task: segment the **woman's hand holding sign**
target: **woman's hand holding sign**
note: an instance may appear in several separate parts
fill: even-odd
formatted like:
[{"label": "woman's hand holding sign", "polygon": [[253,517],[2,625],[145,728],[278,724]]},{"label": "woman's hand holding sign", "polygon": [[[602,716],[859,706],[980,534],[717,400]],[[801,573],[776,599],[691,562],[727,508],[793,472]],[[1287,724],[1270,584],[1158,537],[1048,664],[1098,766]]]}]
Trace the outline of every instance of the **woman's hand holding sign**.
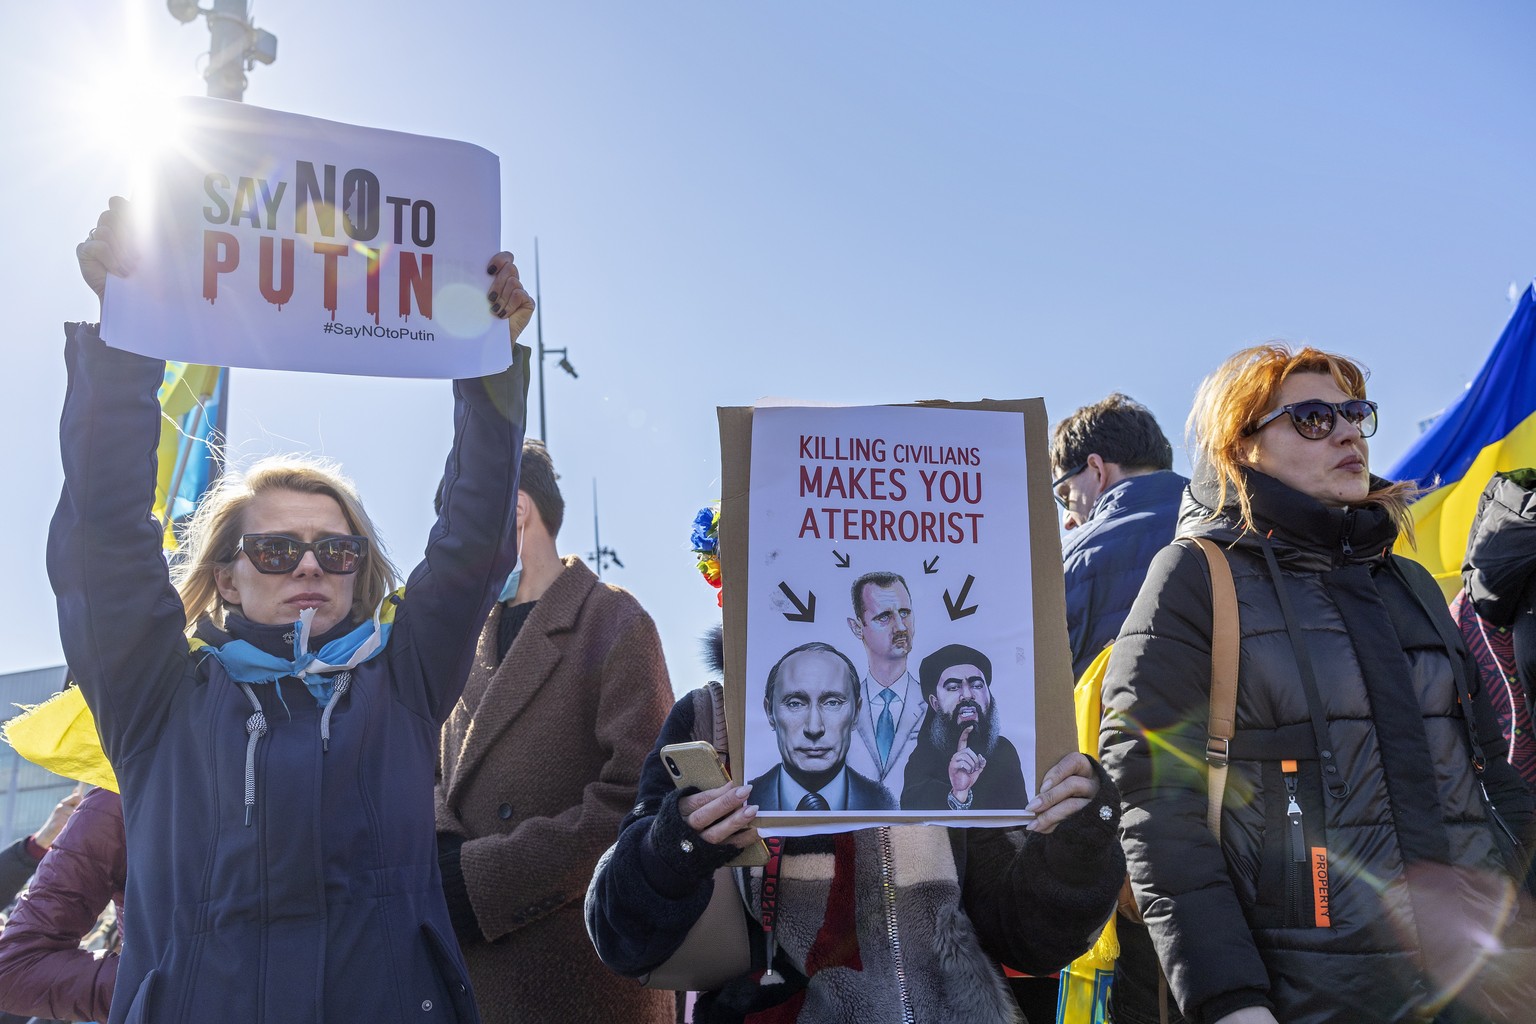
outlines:
[{"label": "woman's hand holding sign", "polygon": [[138,263],[138,252],[133,240],[129,218],[129,204],[125,198],[114,196],[109,199],[109,208],[100,215],[97,225],[77,247],[77,259],[85,282],[97,295],[99,300],[103,299],[107,273],[125,277],[132,273]]},{"label": "woman's hand holding sign", "polygon": [[1070,815],[1088,805],[1098,793],[1099,783],[1092,762],[1082,753],[1072,753],[1061,759],[1045,774],[1039,793],[1031,800],[1026,809],[1037,814],[1035,820],[1024,827],[1029,830],[1046,835]]},{"label": "woman's hand holding sign", "polygon": [[490,261],[486,272],[495,278],[487,294],[492,314],[507,321],[513,342],[528,324],[535,308],[534,300],[521,284],[519,273],[511,253],[504,251],[496,254]]}]

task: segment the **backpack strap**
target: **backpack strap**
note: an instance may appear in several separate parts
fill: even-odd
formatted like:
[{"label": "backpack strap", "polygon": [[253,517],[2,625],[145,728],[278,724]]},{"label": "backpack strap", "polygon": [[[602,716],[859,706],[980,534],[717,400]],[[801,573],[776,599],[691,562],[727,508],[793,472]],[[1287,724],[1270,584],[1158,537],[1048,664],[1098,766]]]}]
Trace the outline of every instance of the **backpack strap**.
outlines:
[{"label": "backpack strap", "polygon": [[1222,808],[1230,762],[1230,744],[1235,732],[1235,711],[1237,695],[1240,640],[1237,600],[1229,562],[1219,546],[1208,538],[1193,538],[1194,545],[1204,555],[1210,571],[1213,609],[1211,644],[1211,680],[1206,758],[1208,766],[1208,804],[1206,821],[1209,831],[1220,841]]}]

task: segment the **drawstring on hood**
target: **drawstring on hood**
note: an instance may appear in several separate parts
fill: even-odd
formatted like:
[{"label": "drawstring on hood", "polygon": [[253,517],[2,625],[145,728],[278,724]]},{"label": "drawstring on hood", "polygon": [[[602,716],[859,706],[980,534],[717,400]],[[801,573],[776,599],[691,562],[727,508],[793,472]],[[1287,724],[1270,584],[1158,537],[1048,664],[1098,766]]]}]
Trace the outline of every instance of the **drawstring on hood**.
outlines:
[{"label": "drawstring on hood", "polygon": [[[244,780],[245,824],[248,828],[252,824],[255,804],[255,754],[258,741],[268,730],[267,722],[258,698],[249,683],[239,682],[240,687],[252,704],[253,712],[246,720],[245,726],[248,734]],[[342,697],[349,691],[352,678],[351,671],[343,671],[335,678],[332,694],[322,713],[320,729],[322,744],[322,754],[328,752],[330,720],[332,713]]]},{"label": "drawstring on hood", "polygon": [[259,740],[268,730],[268,722],[252,684],[274,683],[289,676],[302,682],[323,709],[320,725],[322,753],[328,752],[331,716],[352,685],[353,669],[382,651],[392,628],[395,609],[404,594],[402,589],[384,598],[369,620],[335,637],[342,627],[331,630],[317,652],[309,651],[314,609],[302,609],[299,620],[281,634],[281,643],[292,642],[293,659],[285,659],[264,648],[277,646],[278,640],[265,634],[277,628],[253,623],[232,614],[227,621],[232,627],[250,635],[252,639],[234,638],[205,620],[190,643],[193,651],[214,657],[245,694],[254,711],[246,720],[245,823],[248,828],[253,823],[255,802],[255,754]]}]

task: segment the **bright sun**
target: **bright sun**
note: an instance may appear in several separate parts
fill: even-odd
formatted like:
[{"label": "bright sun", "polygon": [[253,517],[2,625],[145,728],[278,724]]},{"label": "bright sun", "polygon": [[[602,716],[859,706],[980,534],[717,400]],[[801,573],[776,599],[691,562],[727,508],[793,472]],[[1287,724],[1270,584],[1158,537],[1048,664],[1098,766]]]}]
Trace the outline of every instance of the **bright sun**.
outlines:
[{"label": "bright sun", "polygon": [[101,161],[108,161],[122,168],[131,194],[147,194],[140,181],[164,150],[185,145],[174,98],[187,94],[193,80],[185,68],[168,68],[155,60],[147,40],[149,14],[158,13],[155,5],[133,4],[124,9],[122,44],[106,59],[84,62],[53,90],[51,99],[57,108],[59,121],[67,126],[74,144]]}]

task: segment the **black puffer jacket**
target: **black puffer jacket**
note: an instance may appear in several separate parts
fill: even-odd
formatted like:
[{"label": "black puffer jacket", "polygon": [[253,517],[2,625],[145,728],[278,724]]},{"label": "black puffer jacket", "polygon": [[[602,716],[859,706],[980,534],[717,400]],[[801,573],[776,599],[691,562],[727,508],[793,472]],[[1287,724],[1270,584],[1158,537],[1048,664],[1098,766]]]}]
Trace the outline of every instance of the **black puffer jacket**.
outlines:
[{"label": "black puffer jacket", "polygon": [[1512,630],[1516,665],[1529,707],[1536,682],[1536,469],[1524,469],[1494,475],[1482,493],[1470,533],[1463,576],[1468,595],[1478,613],[1487,623]]},{"label": "black puffer jacket", "polygon": [[[1205,750],[1209,715],[1211,588],[1203,557],[1180,542],[1160,552],[1120,635],[1104,686],[1103,763],[1124,794],[1122,835],[1133,884],[1175,997],[1189,1019],[1205,1024],[1242,1007],[1268,1005],[1285,1024],[1362,1024],[1425,1018],[1436,998],[1476,971],[1477,935],[1498,932],[1505,890],[1500,857],[1478,793],[1450,657],[1431,616],[1444,608],[1433,583],[1419,566],[1389,556],[1397,529],[1383,508],[1331,509],[1261,473],[1248,475],[1258,531],[1240,531],[1234,507],[1213,518],[1214,482],[1197,478],[1186,494],[1179,535],[1209,537],[1226,547],[1238,596],[1241,638],[1237,719],[1220,848],[1206,827]],[[1533,982],[1527,958],[1517,970],[1477,974],[1442,1020],[1529,1020],[1536,996],[1511,990]],[[1502,759],[1504,746],[1490,715],[1479,715],[1493,800],[1522,827],[1531,815],[1530,796]],[[1309,658],[1318,691],[1315,727],[1297,651]],[[1504,931],[1505,959],[1528,954],[1529,940]],[[1326,898],[1315,881],[1320,850],[1326,850]],[[1287,809],[1292,785],[1301,814],[1298,837]],[[1283,610],[1276,584],[1283,584],[1292,612]]]}]

